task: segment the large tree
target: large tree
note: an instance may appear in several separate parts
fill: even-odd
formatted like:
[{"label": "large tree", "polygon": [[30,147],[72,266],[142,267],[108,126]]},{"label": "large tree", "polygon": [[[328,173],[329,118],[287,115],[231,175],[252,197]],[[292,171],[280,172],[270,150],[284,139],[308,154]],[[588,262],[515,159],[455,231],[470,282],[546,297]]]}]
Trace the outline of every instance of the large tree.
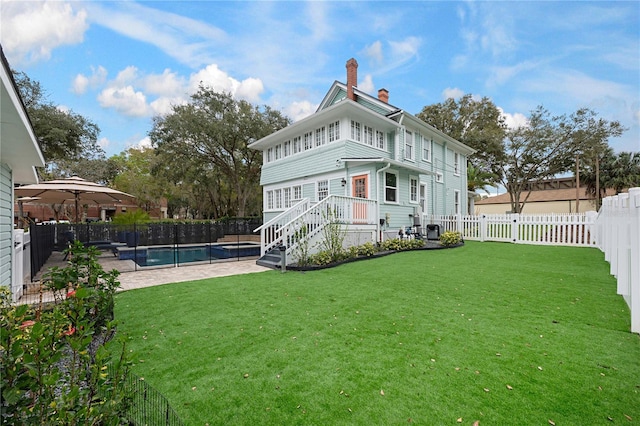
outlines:
[{"label": "large tree", "polygon": [[164,180],[151,174],[156,161],[155,151],[151,148],[140,148],[132,147],[125,151],[109,158],[109,162],[116,171],[116,175],[113,180],[114,187],[121,191],[126,192],[136,197],[137,204],[147,212],[159,206],[160,200],[164,195],[166,186]]},{"label": "large tree", "polygon": [[[596,112],[587,108],[582,108],[571,115],[571,119],[574,124],[573,136],[577,147],[576,158],[576,179],[578,184],[580,181],[580,162],[584,167],[593,172],[592,182],[596,185],[592,193],[595,197],[595,206],[598,210],[600,206],[600,196],[601,192],[600,183],[600,163],[606,155],[610,155],[610,149],[608,143],[608,139],[612,137],[618,137],[626,130],[619,121],[609,121],[603,118],[599,118]],[[602,189],[606,192],[606,188]]]},{"label": "large tree", "polygon": [[155,117],[150,137],[158,152],[173,160],[174,164],[181,162],[193,162],[210,165],[232,190],[232,197],[228,213],[245,217],[251,198],[258,198],[261,192],[259,182],[262,159],[261,152],[247,148],[251,142],[268,135],[288,125],[291,121],[279,112],[267,107],[258,107],[242,100],[236,100],[228,93],[218,93],[210,88],[201,86],[188,104],[174,106],[170,115]]},{"label": "large tree", "polygon": [[97,142],[99,133],[99,129],[97,125],[87,118],[72,111],[60,109],[52,102],[48,98],[40,83],[29,78],[25,73],[13,71],[13,75],[33,127],[35,135],[38,140],[48,166],[47,170],[60,169],[58,162],[77,160],[83,158],[87,159],[104,158],[104,152]]},{"label": "large tree", "polygon": [[599,195],[598,199],[606,195],[606,188],[613,189],[617,194],[631,187],[640,187],[640,153],[628,152],[623,152],[616,154],[611,148],[607,148],[604,154],[600,157],[598,174],[593,165],[584,164],[581,170],[581,180],[586,184],[587,192],[596,198],[597,193]]},{"label": "large tree", "polygon": [[507,129],[503,114],[489,98],[485,97],[478,99],[469,93],[457,100],[450,98],[441,103],[425,106],[417,117],[441,131],[472,148],[476,149],[476,153],[470,157],[470,162],[479,173],[484,173],[490,177],[490,183],[496,183],[499,179],[503,170],[499,167],[503,156],[503,142]]},{"label": "large tree", "polygon": [[504,145],[504,160],[500,163],[502,182],[510,196],[512,212],[517,213],[521,212],[530,195],[530,183],[550,178],[571,170],[578,148],[574,134],[576,123],[565,116],[551,116],[547,110],[540,106],[531,112],[527,124],[508,130]]}]

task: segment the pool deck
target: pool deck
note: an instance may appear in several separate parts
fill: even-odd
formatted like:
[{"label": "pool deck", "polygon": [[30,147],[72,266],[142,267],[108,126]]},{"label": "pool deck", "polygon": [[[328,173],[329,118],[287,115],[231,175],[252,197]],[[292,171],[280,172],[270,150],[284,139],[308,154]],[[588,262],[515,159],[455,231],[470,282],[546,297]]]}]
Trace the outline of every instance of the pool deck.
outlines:
[{"label": "pool deck", "polygon": [[[136,271],[134,262],[130,260],[119,260],[109,252],[102,252],[98,260],[106,272],[115,269],[121,272],[118,278],[121,284],[120,291],[124,291],[165,284],[205,279],[217,277],[262,272],[272,270],[255,264],[257,257],[245,258],[241,260],[233,259],[188,265],[164,267],[140,268]],[[39,281],[43,272],[54,266],[63,267],[67,266],[67,262],[63,259],[64,255],[62,252],[53,252],[34,281]]]}]

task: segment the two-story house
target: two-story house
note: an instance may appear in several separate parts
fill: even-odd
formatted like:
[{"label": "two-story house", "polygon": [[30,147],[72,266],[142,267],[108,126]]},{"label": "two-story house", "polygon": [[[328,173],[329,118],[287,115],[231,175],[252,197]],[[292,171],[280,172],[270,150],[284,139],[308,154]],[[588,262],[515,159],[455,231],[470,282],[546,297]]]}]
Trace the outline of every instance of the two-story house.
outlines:
[{"label": "two-story house", "polygon": [[466,170],[467,156],[473,153],[472,149],[420,120],[413,115],[389,103],[389,91],[380,88],[377,98],[357,89],[357,63],[354,58],[346,62],[347,84],[335,81],[314,114],[251,144],[251,148],[262,151],[263,161],[261,178],[264,200],[264,224],[261,228],[263,253],[279,245],[293,246],[300,236],[299,227],[305,226],[304,235],[309,238],[317,236],[326,221],[338,221],[348,228],[347,244],[358,244],[395,237],[401,228],[423,226],[429,223],[429,215],[467,214],[467,183]]}]

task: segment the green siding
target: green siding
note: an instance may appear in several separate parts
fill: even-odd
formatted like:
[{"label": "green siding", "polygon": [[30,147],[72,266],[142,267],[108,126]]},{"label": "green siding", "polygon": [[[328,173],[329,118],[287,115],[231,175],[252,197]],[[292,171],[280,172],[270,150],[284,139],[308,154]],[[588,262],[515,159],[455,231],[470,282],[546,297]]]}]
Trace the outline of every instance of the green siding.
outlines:
[{"label": "green siding", "polygon": [[357,99],[357,103],[375,112],[380,114],[385,115],[389,113],[389,109],[386,109],[366,100],[365,98],[359,97]]},{"label": "green siding", "polygon": [[11,287],[12,261],[11,253],[12,249],[13,210],[12,199],[12,172],[6,164],[0,163],[0,286]]},{"label": "green siding", "polygon": [[261,185],[266,185],[311,176],[315,176],[324,173],[336,171],[336,160],[345,157],[345,141],[340,141],[329,144],[319,148],[315,148],[304,153],[282,159],[262,166]]}]

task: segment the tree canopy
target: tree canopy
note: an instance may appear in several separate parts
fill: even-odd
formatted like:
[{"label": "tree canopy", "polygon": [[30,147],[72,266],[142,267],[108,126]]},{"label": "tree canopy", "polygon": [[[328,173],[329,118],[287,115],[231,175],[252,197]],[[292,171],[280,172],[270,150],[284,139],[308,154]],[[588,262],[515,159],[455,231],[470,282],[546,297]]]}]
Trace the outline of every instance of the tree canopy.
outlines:
[{"label": "tree canopy", "polygon": [[507,128],[503,115],[494,103],[488,97],[476,98],[469,93],[457,100],[450,98],[443,102],[424,107],[417,117],[441,131],[470,147],[477,151],[469,158],[470,162],[480,173],[486,173],[490,183],[496,183],[499,179],[502,171],[499,165],[503,157],[503,142]]},{"label": "tree canopy", "polygon": [[[156,172],[169,177],[177,185],[188,186],[195,193],[200,204],[209,203],[209,209],[214,215],[244,216],[261,213],[261,189],[259,183],[262,160],[261,152],[248,148],[249,144],[290,124],[290,120],[271,108],[254,106],[244,100],[236,100],[228,93],[218,93],[207,87],[201,86],[188,104],[174,106],[170,115],[154,117],[150,138],[157,154],[166,161],[156,166]],[[202,205],[197,208],[203,211],[206,206]]]},{"label": "tree canopy", "polygon": [[64,160],[69,161],[81,159],[104,159],[104,152],[98,144],[99,127],[89,119],[72,111],[63,110],[47,99],[46,94],[39,82],[30,79],[24,72],[13,72],[15,81],[23,101],[47,164],[47,169],[55,174],[65,174],[59,167]]}]

